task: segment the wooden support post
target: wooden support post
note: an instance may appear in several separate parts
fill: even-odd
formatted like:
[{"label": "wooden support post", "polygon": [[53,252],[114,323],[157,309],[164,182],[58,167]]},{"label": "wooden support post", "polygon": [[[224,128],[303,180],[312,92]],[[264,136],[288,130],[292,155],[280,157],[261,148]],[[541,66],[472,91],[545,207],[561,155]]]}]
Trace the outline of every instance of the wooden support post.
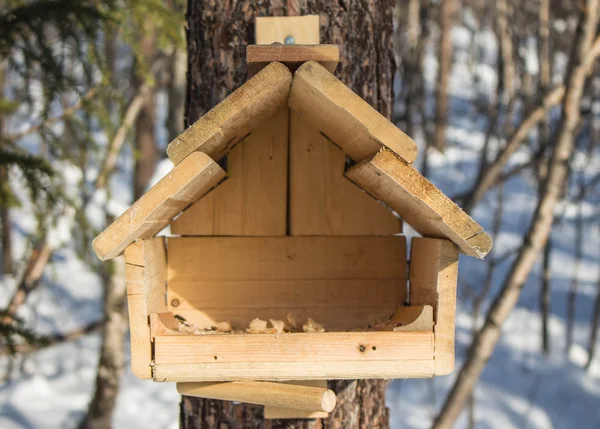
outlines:
[{"label": "wooden support post", "polygon": [[412,239],[410,266],[410,305],[431,305],[434,310],[434,347],[435,375],[445,375],[453,371],[454,365],[455,322],[456,304],[456,294],[458,271],[458,248],[450,240],[417,237]]},{"label": "wooden support post", "polygon": [[[264,419],[308,419],[325,418],[328,416],[328,412],[324,411],[304,410],[289,408],[278,407],[267,405],[264,408]],[[327,380],[304,380],[302,381],[291,381],[285,382],[288,384],[304,386],[310,386],[325,389],[329,388]]]},{"label": "wooden support post", "polygon": [[254,404],[313,411],[320,411],[331,412],[335,406],[336,397],[334,392],[325,388],[268,382],[244,381],[246,382],[188,383],[177,383],[177,390],[182,395],[195,396],[204,398],[243,402]]},{"label": "wooden support post", "polygon": [[125,250],[127,292],[130,324],[131,371],[140,379],[152,379],[151,363],[152,359],[151,346],[151,336],[148,316],[152,313],[160,313],[166,311],[165,295],[166,291],[166,257],[164,237],[157,237],[138,241],[128,246]]}]

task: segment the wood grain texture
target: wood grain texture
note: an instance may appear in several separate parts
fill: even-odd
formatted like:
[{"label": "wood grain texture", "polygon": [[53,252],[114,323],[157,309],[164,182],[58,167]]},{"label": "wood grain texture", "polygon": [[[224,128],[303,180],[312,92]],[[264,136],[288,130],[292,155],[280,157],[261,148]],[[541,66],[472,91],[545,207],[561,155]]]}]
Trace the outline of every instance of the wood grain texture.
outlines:
[{"label": "wood grain texture", "polygon": [[302,362],[318,362],[371,361],[375,366],[377,361],[406,360],[424,360],[433,358],[433,332],[336,332],[314,333],[252,334],[217,334],[178,336],[159,336],[154,338],[154,358],[156,364],[261,363]]},{"label": "wood grain texture", "polygon": [[346,158],[342,150],[327,139],[305,118],[291,110],[290,115],[290,143],[289,230],[291,235],[390,235],[402,232],[402,223],[391,211],[344,177]]},{"label": "wood grain texture", "polygon": [[160,382],[228,381],[251,380],[280,380],[333,379],[337,380],[373,378],[380,379],[407,378],[425,378],[432,377],[434,372],[434,359],[418,360],[406,360],[396,359],[391,361],[364,361],[324,362],[278,362],[241,363],[173,364],[158,364],[154,366],[153,379]]},{"label": "wood grain texture", "polygon": [[285,383],[262,382],[252,381],[233,382],[177,383],[177,390],[182,395],[194,396],[198,397],[273,406],[312,411],[330,412],[335,407],[336,399],[334,392],[326,388]]},{"label": "wood grain texture", "polygon": [[387,204],[400,214],[403,219],[423,236],[438,238],[446,238],[454,242],[460,249],[464,253],[471,256],[482,258],[491,250],[492,240],[482,227],[463,211],[415,169],[387,150],[382,150],[372,158],[351,168],[346,174],[348,178],[374,196]]},{"label": "wood grain texture", "polygon": [[[264,419],[306,419],[325,418],[328,416],[328,412],[322,411],[310,411],[291,408],[268,406],[264,406]],[[304,380],[302,381],[289,381],[288,384],[326,388],[329,386],[326,380]]]},{"label": "wood grain texture", "polygon": [[196,201],[221,181],[225,177],[225,173],[208,155],[201,153],[192,154],[181,164],[177,166],[131,206],[99,235],[93,240],[93,247],[96,254],[103,261],[116,257],[130,244],[137,239],[151,237],[162,229],[178,214],[186,207]]},{"label": "wood grain texture", "polygon": [[303,45],[295,44],[293,45],[248,45],[246,52],[246,59],[249,75],[252,76],[272,62],[278,62],[283,64],[288,67],[292,73],[296,71],[300,65],[308,61],[316,61],[331,73],[334,72],[339,62],[339,48],[335,45]]},{"label": "wood grain texture", "polygon": [[194,237],[169,239],[168,309],[202,329],[212,326],[219,322],[228,321],[239,329],[245,329],[254,318],[284,320],[290,311],[302,324],[310,317],[332,330],[364,328],[373,321],[393,314],[397,306],[406,301],[406,242],[403,236],[382,237]]},{"label": "wood grain texture", "polygon": [[287,16],[257,17],[255,22],[256,42],[258,44],[285,43],[286,37],[290,36],[294,38],[296,44],[317,45],[320,43],[319,15],[306,15],[304,16]]},{"label": "wood grain texture", "polygon": [[132,372],[140,379],[151,379],[151,368],[152,355],[151,346],[151,337],[148,317],[150,313],[165,310],[166,257],[163,236],[132,243],[126,250],[126,260],[135,261],[139,265],[125,264],[130,332],[131,362]]},{"label": "wood grain texture", "polygon": [[234,146],[265,120],[272,118],[286,104],[292,79],[291,74],[287,67],[282,64],[274,62],[270,64],[242,85],[220,103],[203,116],[167,146],[167,153],[170,159],[177,165],[181,162],[192,152],[199,151],[207,154],[218,161]]},{"label": "wood grain texture", "polygon": [[273,118],[266,120],[228,154],[227,161],[228,179],[203,198],[195,203],[171,223],[171,232],[180,235],[227,235],[268,236],[285,235],[287,227],[288,152],[288,124],[289,110],[285,105]]},{"label": "wood grain texture", "polygon": [[383,147],[390,149],[410,164],[416,159],[418,150],[415,142],[395,126],[317,62],[309,61],[300,66],[294,75],[288,102],[289,107],[309,122],[336,144],[353,160],[359,162],[375,154]]},{"label": "wood grain texture", "polygon": [[[430,305],[414,305],[410,306],[401,306],[396,313],[391,317],[390,322],[394,326],[393,330],[395,332],[428,332],[432,330],[434,326],[433,307]],[[401,326],[395,326],[399,324]]]},{"label": "wood grain texture", "polygon": [[430,305],[434,308],[435,322],[434,332],[435,338],[435,375],[447,375],[454,370],[455,325],[456,309],[456,293],[458,273],[458,250],[452,241],[417,237],[412,239],[411,250],[410,289],[410,301],[412,305]]}]

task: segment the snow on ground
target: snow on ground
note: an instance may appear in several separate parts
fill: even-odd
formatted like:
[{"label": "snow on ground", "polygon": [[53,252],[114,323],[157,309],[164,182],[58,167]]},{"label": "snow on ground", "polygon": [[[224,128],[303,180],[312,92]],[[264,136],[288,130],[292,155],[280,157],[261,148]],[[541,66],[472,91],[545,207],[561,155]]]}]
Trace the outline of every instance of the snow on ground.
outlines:
[{"label": "snow on ground", "polygon": [[[600,233],[596,225],[587,227],[577,303],[575,344],[568,358],[564,353],[566,299],[573,271],[573,211],[569,209],[554,233],[552,314],[550,321],[552,352],[548,358],[540,354],[539,265],[535,269],[516,308],[504,327],[502,339],[487,366],[475,393],[475,417],[478,429],[568,429],[572,428],[591,429],[600,427],[600,358],[596,358],[588,372],[584,368],[592,307],[595,296]],[[93,392],[100,337],[96,333],[76,342],[61,345],[33,354],[18,362],[20,368],[14,380],[0,386],[0,428],[74,428],[82,416]],[[495,63],[495,38],[488,32],[482,32],[474,39],[469,29],[460,27],[453,33],[457,60],[451,80],[453,121],[448,131],[449,147],[444,155],[432,153],[430,157],[432,179],[446,194],[455,195],[468,189],[474,177],[477,152],[483,144],[486,124],[472,115],[470,101],[492,91],[496,84]],[[99,281],[78,258],[72,247],[66,247],[54,254],[45,276],[47,286],[33,293],[21,312],[42,333],[67,332],[101,317],[101,291]],[[128,356],[114,417],[114,428],[177,428],[178,396],[173,385],[138,380],[130,373]],[[387,400],[393,429],[429,428],[456,374],[431,380],[397,380],[390,383]],[[514,178],[507,183],[502,231],[496,239],[492,258],[519,247],[534,206],[536,189],[527,178]],[[486,263],[461,256],[457,321],[457,370],[463,362],[471,339],[472,319],[470,307],[464,297],[467,285],[480,285],[486,273]],[[95,224],[102,222],[99,209],[107,204],[116,216],[129,205],[131,161],[129,156],[120,161],[118,174],[112,181],[112,198],[106,202],[106,195],[95,195],[87,216]],[[16,227],[15,247],[17,255],[25,251],[27,234],[35,227],[30,206],[12,212]],[[495,193],[491,191],[473,215],[488,230],[495,208]],[[512,261],[511,258],[498,267],[484,310],[488,307]],[[484,53],[483,60],[473,67],[468,66],[466,51],[473,40]],[[14,287],[14,279],[5,276],[0,283],[0,306],[4,306]],[[436,66],[434,57],[430,51],[426,77],[432,89]],[[55,233],[58,241],[67,241],[68,224],[62,223]],[[158,167],[156,181],[172,167],[166,160]],[[530,153],[523,149],[515,158],[515,163],[526,162]],[[584,218],[596,217],[593,207],[585,207]],[[457,428],[466,428],[467,416],[463,412]],[[578,163],[583,168],[591,168],[583,157]],[[7,368],[3,357],[0,368]],[[416,136],[422,150],[424,142]]]}]

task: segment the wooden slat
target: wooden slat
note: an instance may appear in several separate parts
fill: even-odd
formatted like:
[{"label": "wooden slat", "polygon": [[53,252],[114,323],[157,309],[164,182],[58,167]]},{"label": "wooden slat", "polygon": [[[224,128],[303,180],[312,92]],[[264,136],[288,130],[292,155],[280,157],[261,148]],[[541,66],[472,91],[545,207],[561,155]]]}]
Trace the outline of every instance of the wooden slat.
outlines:
[{"label": "wooden slat", "polygon": [[290,311],[304,324],[309,316],[329,329],[354,329],[366,326],[373,321],[393,314],[397,306],[406,301],[406,245],[404,236],[383,237],[197,237],[169,239],[168,310],[195,324],[200,330],[228,320],[235,328],[244,329],[255,318],[284,320]]},{"label": "wooden slat", "polygon": [[266,120],[228,154],[227,165],[229,178],[203,198],[195,203],[171,223],[171,232],[180,235],[235,235],[266,236],[285,235],[287,227],[288,135],[288,123],[289,109],[285,105],[274,118]]},{"label": "wooden slat", "polygon": [[327,332],[323,333],[248,334],[223,334],[155,337],[154,356],[156,364],[204,364],[217,362],[230,363],[275,363],[300,361],[305,362],[337,362],[367,360],[376,365],[376,361],[405,360],[423,360],[433,358],[433,332]]},{"label": "wooden slat", "polygon": [[336,397],[334,392],[326,388],[296,385],[289,383],[282,383],[246,381],[244,382],[233,382],[177,383],[177,391],[182,395],[192,396],[211,399],[242,402],[260,405],[267,405],[312,411],[332,411],[336,402]]},{"label": "wooden slat", "polygon": [[406,245],[404,236],[373,237],[367,236],[346,237],[200,237],[168,238],[168,247],[169,285],[171,281],[226,280],[329,279],[371,279],[404,278],[406,270]]},{"label": "wooden slat", "polygon": [[286,37],[291,36],[294,38],[296,44],[315,45],[320,44],[320,24],[318,15],[307,15],[301,16],[257,17],[255,26],[256,40],[257,44],[284,43]]},{"label": "wooden slat", "polygon": [[227,281],[211,280],[204,281],[200,279],[185,281],[177,280],[175,276],[169,283],[169,298],[179,300],[178,309],[197,308],[206,311],[217,309],[289,308],[291,304],[299,308],[307,307],[318,308],[344,307],[348,308],[377,307],[395,306],[399,302],[403,302],[406,297],[401,285],[406,282],[406,277],[374,279],[307,279],[257,280],[231,280]]},{"label": "wooden slat", "polygon": [[295,73],[288,103],[291,109],[303,117],[342,149],[349,157],[358,162],[375,154],[383,146],[395,152],[407,162],[412,163],[416,158],[418,150],[415,142],[401,131],[317,62],[310,61],[303,64]]},{"label": "wooden slat", "polygon": [[[329,413],[322,411],[311,411],[288,408],[269,406],[264,406],[264,419],[303,419],[326,418]],[[328,386],[327,380],[304,380],[302,381],[291,381],[287,383],[292,384],[306,386],[318,387],[326,389]]]},{"label": "wooden slat", "polygon": [[191,153],[195,151],[202,151],[218,161],[237,143],[249,134],[253,129],[264,121],[275,116],[286,102],[289,94],[292,79],[291,74],[287,67],[279,63],[271,63],[237,89],[224,100],[208,112],[167,146],[167,153],[169,157],[175,164],[179,164]]},{"label": "wooden slat", "polygon": [[141,266],[144,267],[144,254],[143,249],[142,240],[137,240],[126,247],[124,251],[124,257],[126,264]]},{"label": "wooden slat", "polygon": [[325,137],[303,117],[292,111],[290,115],[290,165],[289,226],[291,235],[390,235],[402,232],[402,223],[391,211],[344,177],[346,158],[342,150],[332,143]]},{"label": "wooden slat", "polygon": [[335,45],[286,45],[249,45],[246,49],[246,59],[249,75],[253,75],[274,61],[279,62],[287,66],[291,72],[295,72],[298,67],[305,62],[311,60],[319,63],[330,72],[334,72],[339,62],[339,48]]},{"label": "wooden slat", "polygon": [[455,245],[449,241],[436,239],[415,237],[412,241],[411,250],[410,287],[410,301],[412,305],[430,305],[434,308],[435,320],[435,375],[441,375],[448,374],[453,371],[454,363],[456,300],[456,294],[458,271],[458,251]]},{"label": "wooden slat", "polygon": [[165,312],[166,258],[164,237],[156,237],[135,243],[129,246],[125,252],[141,265],[126,264],[126,276],[130,333],[131,363],[132,373],[142,379],[151,379],[151,369],[152,354],[151,347],[151,337],[148,317],[151,312]]},{"label": "wooden slat", "polygon": [[421,360],[399,360],[379,361],[375,364],[371,361],[319,362],[278,362],[245,363],[175,364],[160,364],[154,366],[154,380],[167,382],[190,381],[225,381],[248,380],[294,380],[315,379],[361,379],[376,378],[381,379],[404,378],[421,378],[432,377],[434,363],[433,359]]},{"label": "wooden slat", "polygon": [[430,305],[413,305],[400,307],[398,310],[390,320],[391,324],[394,325],[400,324],[400,326],[395,326],[393,329],[394,332],[428,332],[432,330],[434,326],[433,319],[433,307]]},{"label": "wooden slat", "polygon": [[464,212],[438,189],[415,169],[408,165],[388,150],[381,150],[376,156],[350,169],[346,174],[348,178],[377,198],[383,201],[397,211],[407,223],[424,236],[438,238],[446,238],[457,244],[461,251],[468,255],[483,258],[491,250],[492,240],[482,227]]},{"label": "wooden slat", "polygon": [[222,180],[225,176],[225,172],[208,156],[202,153],[195,153],[187,158],[184,162],[177,166],[130,207],[103,232],[93,241],[94,251],[101,260],[106,260],[116,257],[130,244],[137,239],[151,237],[165,227],[169,221],[189,205],[197,200]]}]

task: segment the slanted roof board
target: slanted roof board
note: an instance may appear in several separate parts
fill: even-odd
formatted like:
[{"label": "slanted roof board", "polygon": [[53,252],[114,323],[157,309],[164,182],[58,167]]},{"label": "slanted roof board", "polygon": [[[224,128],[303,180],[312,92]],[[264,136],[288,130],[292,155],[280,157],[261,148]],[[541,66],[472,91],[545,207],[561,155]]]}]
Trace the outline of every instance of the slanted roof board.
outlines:
[{"label": "slanted roof board", "polygon": [[359,162],[375,154],[383,146],[394,152],[408,163],[412,163],[416,158],[418,151],[416,143],[328,71],[315,61],[308,61],[298,68],[294,76],[288,102],[289,107],[301,116],[305,118],[342,149],[353,160]]},{"label": "slanted roof board", "polygon": [[265,120],[274,117],[287,100],[292,82],[292,76],[287,67],[280,63],[273,62],[247,81],[221,102],[203,116],[168,145],[167,152],[169,157],[175,164],[179,164],[191,153],[195,151],[204,152],[218,162],[231,148],[246,136],[257,126]]},{"label": "slanted roof board", "polygon": [[101,260],[111,259],[119,255],[130,244],[138,238],[147,238],[152,236],[168,225],[171,220],[185,208],[197,200],[226,177],[226,173],[205,153],[193,153],[156,184],[99,235],[93,242],[94,251]]},{"label": "slanted roof board", "polygon": [[369,193],[387,204],[400,214],[403,219],[423,236],[437,238],[446,238],[454,242],[462,252],[468,255],[483,258],[491,250],[492,240],[482,227],[415,169],[403,161],[388,149],[383,149],[373,157],[353,167],[347,171],[346,176]]}]

